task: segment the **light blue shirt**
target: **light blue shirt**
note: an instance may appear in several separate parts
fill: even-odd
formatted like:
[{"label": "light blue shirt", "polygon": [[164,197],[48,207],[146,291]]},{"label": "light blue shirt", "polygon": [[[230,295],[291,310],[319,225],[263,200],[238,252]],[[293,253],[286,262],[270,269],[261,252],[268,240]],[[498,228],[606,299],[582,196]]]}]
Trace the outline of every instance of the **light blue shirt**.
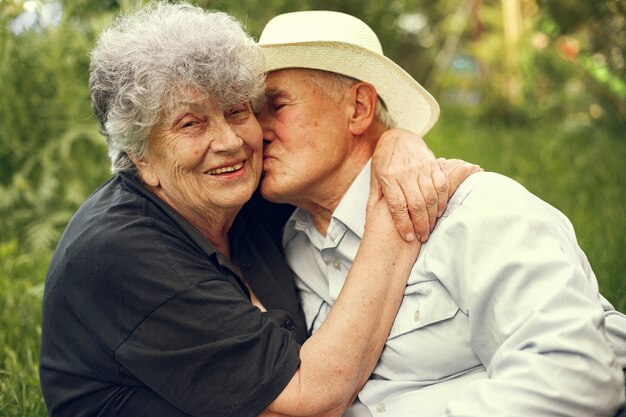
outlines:
[{"label": "light blue shirt", "polygon": [[[423,246],[410,275],[402,303],[379,361],[370,379],[358,396],[373,416],[461,416],[465,417],[532,416],[612,416],[624,399],[624,377],[613,350],[626,349],[624,339],[611,341],[621,346],[612,349],[606,337],[603,304],[608,303],[599,295],[597,281],[584,254],[577,244],[572,225],[562,213],[533,195],[513,180],[494,173],[478,173],[469,177],[457,190],[427,243]],[[363,236],[370,172],[369,163],[351,186],[333,214],[326,237],[318,233],[307,212],[297,209],[285,226],[283,244],[287,260],[295,274],[307,323],[312,334],[319,329],[340,291]],[[620,323],[622,333],[626,329],[625,320]]]}]

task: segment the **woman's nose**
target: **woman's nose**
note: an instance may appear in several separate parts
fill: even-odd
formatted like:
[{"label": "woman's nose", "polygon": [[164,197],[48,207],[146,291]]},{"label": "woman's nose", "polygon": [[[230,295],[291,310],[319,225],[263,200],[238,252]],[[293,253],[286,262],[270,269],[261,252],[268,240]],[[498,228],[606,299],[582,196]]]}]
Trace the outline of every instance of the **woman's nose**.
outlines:
[{"label": "woman's nose", "polygon": [[234,130],[233,130],[231,126],[226,123],[214,137],[211,143],[211,148],[213,152],[234,152],[240,149],[243,145],[243,141]]}]

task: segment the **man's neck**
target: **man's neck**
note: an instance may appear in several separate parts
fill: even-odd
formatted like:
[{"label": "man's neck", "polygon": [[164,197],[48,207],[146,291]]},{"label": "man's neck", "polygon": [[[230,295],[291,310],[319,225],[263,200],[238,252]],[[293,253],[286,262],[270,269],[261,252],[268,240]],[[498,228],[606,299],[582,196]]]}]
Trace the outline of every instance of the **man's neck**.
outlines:
[{"label": "man's neck", "polygon": [[310,215],[311,219],[317,230],[322,236],[326,235],[333,213],[350,187],[353,182],[371,158],[380,135],[386,129],[376,122],[358,139],[360,142],[338,170],[334,172],[332,177],[320,182],[302,195],[303,200],[299,202],[290,203],[305,211]]},{"label": "man's neck", "polygon": [[326,236],[327,231],[334,212],[350,187],[353,182],[368,162],[371,155],[364,154],[360,156],[352,155],[348,163],[344,164],[340,170],[333,177],[326,181],[316,184],[315,189],[306,193],[306,199],[294,205],[308,213],[316,229],[322,236]]}]

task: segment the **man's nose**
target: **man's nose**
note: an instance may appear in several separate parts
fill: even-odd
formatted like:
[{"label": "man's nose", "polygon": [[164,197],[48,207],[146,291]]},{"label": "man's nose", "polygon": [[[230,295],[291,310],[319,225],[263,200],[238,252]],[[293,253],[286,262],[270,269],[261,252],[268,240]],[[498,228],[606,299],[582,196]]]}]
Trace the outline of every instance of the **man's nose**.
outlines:
[{"label": "man's nose", "polygon": [[268,116],[266,111],[262,111],[257,114],[257,121],[258,121],[263,133],[263,140],[267,142],[271,142],[274,138],[274,134],[271,128],[270,118]]}]

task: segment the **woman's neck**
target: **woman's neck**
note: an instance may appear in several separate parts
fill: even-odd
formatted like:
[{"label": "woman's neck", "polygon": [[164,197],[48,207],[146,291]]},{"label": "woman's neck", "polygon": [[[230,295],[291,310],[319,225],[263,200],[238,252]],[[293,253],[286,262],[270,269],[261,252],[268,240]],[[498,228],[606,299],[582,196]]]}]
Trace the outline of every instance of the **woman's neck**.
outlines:
[{"label": "woman's neck", "polygon": [[228,238],[228,232],[241,208],[206,207],[204,210],[197,210],[190,207],[177,207],[165,199],[177,212],[197,229],[220,253],[230,259],[230,250]]},{"label": "woman's neck", "polygon": [[240,210],[222,210],[218,213],[213,213],[200,216],[186,217],[188,221],[197,228],[204,237],[223,255],[230,259],[230,247],[228,237],[228,233],[239,211]]},{"label": "woman's neck", "polygon": [[230,249],[228,239],[228,232],[234,221],[242,206],[236,207],[221,207],[208,204],[202,207],[188,205],[174,199],[159,186],[152,186],[145,184],[151,191],[168,204],[177,212],[190,223],[223,255],[230,259]]}]

